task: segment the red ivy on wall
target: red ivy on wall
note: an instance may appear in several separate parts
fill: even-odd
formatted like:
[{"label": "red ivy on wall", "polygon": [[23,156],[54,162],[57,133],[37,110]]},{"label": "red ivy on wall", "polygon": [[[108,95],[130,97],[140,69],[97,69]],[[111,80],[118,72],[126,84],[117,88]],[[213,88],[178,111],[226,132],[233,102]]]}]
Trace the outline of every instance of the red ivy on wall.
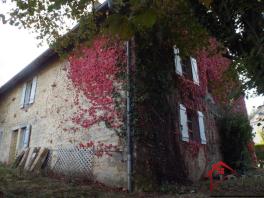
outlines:
[{"label": "red ivy on wall", "polygon": [[[196,57],[198,69],[199,81],[199,85],[197,85],[192,81],[185,78],[177,75],[178,80],[177,81],[181,98],[181,101],[186,107],[195,111],[201,111],[205,113],[205,120],[209,112],[206,104],[205,97],[210,90],[216,105],[220,106],[229,104],[233,106],[233,111],[245,113],[246,112],[246,108],[243,96],[240,97],[234,101],[230,100],[229,95],[233,91],[237,89],[240,85],[238,81],[225,74],[231,65],[231,61],[227,58],[222,55],[223,51],[219,47],[219,45],[215,39],[210,39],[209,43],[210,43],[209,47],[198,52],[197,51]],[[189,142],[186,148],[193,158],[197,156],[202,145],[197,142]],[[215,123],[208,120],[206,120],[207,124],[206,125],[209,129],[215,128]]]},{"label": "red ivy on wall", "polygon": [[95,155],[98,157],[102,157],[103,155],[107,155],[111,157],[112,157],[112,153],[117,152],[119,152],[118,147],[118,146],[111,144],[107,144],[100,142],[96,142],[90,141],[86,143],[81,143],[78,145],[82,148],[93,148],[95,152]]},{"label": "red ivy on wall", "polygon": [[[90,47],[84,46],[72,53],[69,58],[70,65],[68,77],[72,80],[77,92],[74,102],[78,109],[78,110],[72,118],[73,122],[85,128],[89,128],[94,124],[103,121],[105,122],[113,128],[120,128],[122,116],[122,111],[117,109],[116,102],[122,103],[123,102],[114,97],[114,93],[119,93],[122,89],[122,81],[119,77],[123,71],[123,66],[125,59],[125,54],[124,47],[120,41],[111,42],[108,38],[101,37],[94,40]],[[82,93],[88,100],[90,104],[88,108],[84,108],[80,100],[80,93]]]},{"label": "red ivy on wall", "polygon": [[198,68],[199,81],[199,85],[194,84],[193,81],[187,79],[183,77],[178,76],[178,81],[180,89],[181,97],[183,104],[187,107],[193,110],[207,111],[204,98],[206,97],[208,87],[212,92],[213,97],[215,101],[218,105],[225,105],[230,104],[234,106],[234,111],[239,112],[245,113],[246,109],[243,97],[240,97],[235,101],[230,100],[229,95],[240,86],[239,81],[234,79],[224,73],[229,69],[231,64],[230,60],[222,55],[223,51],[219,47],[219,45],[215,39],[209,39],[210,46],[206,49],[197,52],[196,57]]},{"label": "red ivy on wall", "polygon": [[[100,122],[106,122],[112,128],[119,128],[122,124],[122,118],[123,114],[122,110],[117,108],[117,103],[124,103],[121,98],[113,97],[115,93],[121,93],[123,81],[119,78],[124,72],[125,56],[125,51],[122,42],[118,41],[111,41],[106,38],[102,37],[94,39],[91,47],[83,46],[78,50],[74,51],[69,57],[70,64],[68,77],[72,81],[77,93],[74,102],[78,110],[72,117],[73,122],[84,128],[89,128],[93,125]],[[223,56],[215,39],[210,39],[210,48],[199,51],[196,57],[198,66],[199,78],[199,86],[187,79],[178,76],[179,91],[181,96],[182,102],[186,107],[196,111],[201,111],[206,112],[207,110],[204,98],[207,93],[207,87],[210,86],[213,90],[218,88],[219,85],[225,85],[228,90],[238,85],[231,80],[223,82],[223,73],[229,68],[231,61]],[[222,92],[219,94],[212,93],[216,102],[228,102],[228,92]],[[198,154],[200,146],[195,143],[191,143],[190,151],[194,156]],[[85,107],[80,100],[81,93],[90,102],[89,107]],[[211,86],[210,82],[217,82]],[[239,104],[242,105],[242,99]]]},{"label": "red ivy on wall", "polygon": [[202,146],[201,144],[195,141],[192,141],[188,142],[188,143],[187,147],[186,147],[193,158],[197,157],[198,154],[200,149]]}]

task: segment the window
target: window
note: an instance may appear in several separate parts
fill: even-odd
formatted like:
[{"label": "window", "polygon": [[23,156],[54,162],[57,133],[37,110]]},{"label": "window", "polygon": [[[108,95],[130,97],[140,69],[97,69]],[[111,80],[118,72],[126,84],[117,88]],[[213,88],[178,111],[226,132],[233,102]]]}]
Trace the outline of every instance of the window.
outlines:
[{"label": "window", "polygon": [[31,126],[32,125],[24,125],[22,126],[16,127],[12,129],[11,139],[9,153],[9,163],[11,163],[15,160],[16,156],[20,154],[23,149],[28,148],[30,144]]},{"label": "window", "polygon": [[175,65],[175,69],[177,74],[181,76],[183,76],[187,79],[188,79],[192,80],[195,84],[199,85],[199,80],[197,63],[196,59],[192,57],[180,57],[180,54],[179,49],[174,46],[174,55],[175,61],[174,59]]},{"label": "window", "polygon": [[29,104],[30,100],[30,96],[32,88],[32,81],[30,81],[26,83],[26,88],[24,100],[24,105],[25,105]]},{"label": "window", "polygon": [[26,137],[30,134],[27,132],[27,127],[23,127],[22,129],[21,127],[20,136],[20,137],[18,141],[18,148],[16,148],[20,151],[23,149],[28,147],[29,143],[29,137]]},{"label": "window", "polygon": [[14,153],[18,154],[24,149],[29,147],[30,139],[31,129],[31,125],[28,125],[24,126],[20,128],[13,131],[14,135],[13,136],[15,140],[16,148],[16,152]]},{"label": "window", "polygon": [[206,144],[206,140],[204,122],[204,117],[202,112],[198,111],[196,112],[192,110],[186,108],[184,105],[180,104],[180,123],[181,139],[186,142],[193,141],[201,142],[201,144]]},{"label": "window", "polygon": [[34,102],[36,89],[37,79],[36,77],[31,80],[25,83],[23,87],[21,100],[20,105],[21,108],[27,107],[28,106]]},{"label": "window", "polygon": [[189,57],[186,57],[181,59],[182,75],[186,78],[190,80],[193,80],[192,71],[191,61]]},{"label": "window", "polygon": [[187,109],[187,124],[189,136],[189,140],[194,141],[200,142],[198,141],[200,141],[199,134],[199,127],[197,114],[193,111],[189,109]]}]

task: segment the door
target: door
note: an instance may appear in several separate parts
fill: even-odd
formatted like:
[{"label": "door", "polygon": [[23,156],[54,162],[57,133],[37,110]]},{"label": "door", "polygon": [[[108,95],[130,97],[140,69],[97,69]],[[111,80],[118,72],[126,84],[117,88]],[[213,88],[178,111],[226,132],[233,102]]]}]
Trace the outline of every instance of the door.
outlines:
[{"label": "door", "polygon": [[9,158],[9,163],[13,163],[14,160],[16,155],[16,150],[17,144],[18,134],[19,130],[18,129],[13,131],[12,130],[11,139],[10,149]]}]

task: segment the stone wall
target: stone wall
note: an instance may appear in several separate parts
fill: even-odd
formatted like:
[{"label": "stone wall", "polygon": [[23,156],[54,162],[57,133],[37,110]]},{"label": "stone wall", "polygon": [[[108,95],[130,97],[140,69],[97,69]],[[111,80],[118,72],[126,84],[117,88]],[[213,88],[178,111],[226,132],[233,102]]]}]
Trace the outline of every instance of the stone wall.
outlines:
[{"label": "stone wall", "polygon": [[[10,90],[1,97],[0,102],[0,127],[3,131],[3,136],[0,145],[0,161],[7,164],[10,163],[9,157],[12,145],[12,130],[21,126],[31,124],[31,134],[29,147],[46,147],[50,149],[55,149],[59,146],[79,145],[82,141],[84,143],[90,141],[116,145],[119,151],[112,154],[112,156],[104,155],[101,157],[95,157],[95,161],[93,169],[95,178],[98,181],[110,185],[123,187],[126,183],[126,161],[125,157],[124,144],[123,140],[119,138],[114,130],[108,129],[103,121],[94,125],[90,129],[85,129],[81,127],[77,127],[75,123],[72,122],[71,117],[77,110],[74,104],[75,90],[67,76],[67,68],[69,63],[64,60],[56,60],[28,78]],[[23,84],[35,76],[37,76],[37,84],[35,100],[29,107],[21,109],[20,104],[22,90]],[[81,105],[88,107],[90,103],[82,96],[80,96]]]},{"label": "stone wall", "polygon": [[211,112],[210,111],[205,113],[205,121],[206,137],[207,143],[204,145],[200,144],[196,153],[189,150],[193,146],[180,140],[178,142],[180,145],[182,156],[184,157],[184,161],[186,169],[188,179],[194,182],[198,181],[203,178],[207,177],[207,172],[212,168],[212,164],[216,163],[222,159],[220,148],[220,139],[217,127],[216,126],[216,122],[215,115]]}]

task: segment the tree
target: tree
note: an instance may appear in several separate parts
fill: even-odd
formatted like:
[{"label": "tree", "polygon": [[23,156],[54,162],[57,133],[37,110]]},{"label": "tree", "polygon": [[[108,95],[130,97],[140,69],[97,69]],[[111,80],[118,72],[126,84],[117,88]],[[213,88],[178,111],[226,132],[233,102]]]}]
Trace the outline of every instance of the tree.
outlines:
[{"label": "tree", "polygon": [[262,94],[264,93],[264,85],[263,81],[264,71],[264,0],[254,0],[250,1],[242,0],[229,0],[211,1],[209,6],[204,4],[198,0],[190,0],[193,10],[201,25],[203,25],[209,32],[212,35],[225,45],[229,50],[227,55],[233,60],[236,61],[236,70],[245,75],[250,80],[245,85],[250,88],[257,87],[257,93]]},{"label": "tree", "polygon": [[[106,33],[117,34],[123,39],[127,39],[136,34],[144,34],[144,32],[154,26],[159,27],[157,33],[164,42],[172,43],[176,43],[178,47],[182,49],[181,53],[186,54],[193,54],[197,49],[207,46],[208,36],[216,37],[227,49],[226,55],[233,60],[236,71],[245,76],[244,85],[248,88],[256,88],[259,94],[264,94],[264,83],[263,79],[264,73],[264,34],[263,36],[264,20],[263,16],[264,8],[263,0],[254,0],[250,1],[242,0],[147,0],[112,0],[108,1],[111,6],[111,14],[96,12],[96,6],[98,2],[95,0],[80,0],[76,1],[64,0],[37,1],[35,0],[24,1],[20,0],[15,0],[16,6],[12,11],[9,18],[2,21],[27,28],[31,28],[37,31],[40,39],[46,38],[50,44],[57,42],[61,44],[59,48],[65,48],[69,45],[74,45],[80,41],[91,40],[95,33]],[[66,35],[61,40],[63,34],[70,30],[64,26],[70,22],[79,21],[79,29]]]}]

